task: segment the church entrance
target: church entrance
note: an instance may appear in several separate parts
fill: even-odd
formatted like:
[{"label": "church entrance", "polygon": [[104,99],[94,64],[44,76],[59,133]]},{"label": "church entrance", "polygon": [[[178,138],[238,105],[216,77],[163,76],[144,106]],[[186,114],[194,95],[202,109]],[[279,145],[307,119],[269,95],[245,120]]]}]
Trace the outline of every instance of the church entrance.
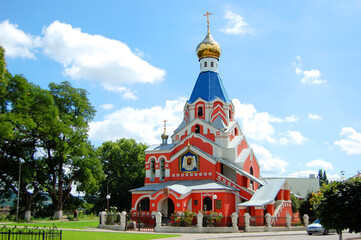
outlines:
[{"label": "church entrance", "polygon": [[203,210],[206,211],[212,211],[212,199],[209,197],[205,197],[203,200]]},{"label": "church entrance", "polygon": [[165,198],[161,200],[158,205],[158,211],[160,211],[163,217],[169,219],[171,214],[174,213],[175,207],[173,200],[169,198]]}]

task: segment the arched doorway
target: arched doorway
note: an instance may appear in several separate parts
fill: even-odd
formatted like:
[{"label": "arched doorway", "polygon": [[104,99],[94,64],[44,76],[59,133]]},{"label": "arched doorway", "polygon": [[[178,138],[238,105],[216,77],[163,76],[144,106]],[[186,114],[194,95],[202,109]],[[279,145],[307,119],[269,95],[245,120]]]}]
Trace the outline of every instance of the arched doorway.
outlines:
[{"label": "arched doorway", "polygon": [[174,213],[175,208],[174,203],[172,199],[169,198],[167,199],[168,203],[168,214],[169,216]]},{"label": "arched doorway", "polygon": [[165,198],[161,200],[158,205],[158,212],[159,210],[162,214],[164,218],[170,218],[170,216],[173,212],[174,214],[175,206],[173,200],[170,198]]},{"label": "arched doorway", "polygon": [[203,200],[203,210],[206,211],[212,211],[212,199],[209,197],[205,197]]}]

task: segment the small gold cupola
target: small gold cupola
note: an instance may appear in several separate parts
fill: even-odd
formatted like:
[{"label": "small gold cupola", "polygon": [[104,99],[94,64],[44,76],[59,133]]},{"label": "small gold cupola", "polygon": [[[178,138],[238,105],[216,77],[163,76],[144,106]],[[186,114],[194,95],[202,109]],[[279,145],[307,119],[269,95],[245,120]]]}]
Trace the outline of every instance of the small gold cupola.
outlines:
[{"label": "small gold cupola", "polygon": [[219,44],[213,39],[210,33],[209,26],[209,15],[213,14],[208,12],[203,16],[207,16],[207,34],[203,41],[197,45],[196,52],[199,59],[200,60],[203,58],[209,57],[214,58],[219,58],[221,54],[221,48]]},{"label": "small gold cupola", "polygon": [[164,121],[164,131],[162,135],[161,136],[162,140],[162,144],[167,144],[168,136],[166,133],[166,122],[168,121],[164,120],[163,123]]}]

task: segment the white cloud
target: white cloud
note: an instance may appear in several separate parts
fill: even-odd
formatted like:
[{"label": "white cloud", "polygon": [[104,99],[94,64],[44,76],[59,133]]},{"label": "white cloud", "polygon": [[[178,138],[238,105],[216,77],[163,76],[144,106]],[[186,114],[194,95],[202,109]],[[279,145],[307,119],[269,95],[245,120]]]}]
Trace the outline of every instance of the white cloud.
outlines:
[{"label": "white cloud", "polygon": [[280,139],[278,143],[281,145],[293,144],[298,145],[302,145],[309,140],[300,133],[301,132],[296,131],[292,131],[288,130],[284,135],[286,135]]},{"label": "white cloud", "polygon": [[321,120],[322,120],[322,117],[320,115],[314,114],[309,113],[308,117],[310,118],[308,119]]},{"label": "white cloud", "polygon": [[333,165],[329,162],[325,161],[321,159],[316,159],[306,163],[306,166],[313,168],[321,169],[326,170],[328,170],[333,169]]},{"label": "white cloud", "polygon": [[251,34],[253,33],[253,29],[250,28],[248,23],[244,21],[243,17],[235,13],[230,10],[226,10],[224,17],[225,18],[228,20],[227,26],[221,29],[220,30],[227,34],[239,35],[242,34]]},{"label": "white cloud", "polygon": [[285,118],[285,122],[290,122],[288,123],[293,122],[297,122],[298,120],[298,118],[296,116],[292,115],[290,116],[289,116]]},{"label": "white cloud", "polygon": [[[265,141],[269,143],[282,145],[291,144],[301,145],[307,141],[308,139],[301,134],[300,132],[296,131],[289,131],[282,133],[276,134],[276,131],[272,123],[288,123],[297,122],[298,118],[294,115],[288,116],[284,119],[271,116],[268,112],[258,112],[252,104],[245,104],[241,103],[238,99],[233,99],[232,101],[235,107],[236,111],[235,115],[241,126],[242,130],[247,138],[250,138],[257,141]],[[279,140],[277,137],[278,135],[282,136]]]},{"label": "white cloud", "polygon": [[165,77],[167,71],[153,66],[141,58],[145,54],[139,49],[135,48],[134,52],[124,43],[117,40],[110,39],[100,35],[93,35],[82,32],[80,28],[74,28],[70,25],[56,21],[43,28],[42,37],[26,34],[15,25],[6,20],[0,23],[0,43],[4,46],[7,56],[29,58],[35,59],[35,49],[41,47],[44,53],[49,57],[62,64],[64,68],[64,74],[72,79],[81,79],[100,83],[104,89],[116,92],[123,95],[123,99],[137,99],[135,92],[128,87],[124,87],[125,84],[142,83],[154,83],[162,81]]},{"label": "white cloud", "polygon": [[338,174],[327,174],[326,172],[328,180],[331,181],[338,181],[342,180],[342,177]]},{"label": "white cloud", "polygon": [[339,140],[335,141],[334,144],[340,147],[342,151],[345,151],[347,155],[350,155],[361,154],[361,133],[358,132],[354,129],[350,127],[346,127],[341,129],[340,136],[344,136],[346,138]]},{"label": "white cloud", "polygon": [[64,65],[64,74],[74,79],[83,79],[97,81],[101,83],[105,89],[122,89],[122,84],[143,83],[155,83],[163,80],[166,74],[165,70],[157,68],[151,65],[136,55],[141,51],[139,50],[134,54],[126,44],[116,40],[109,39],[100,35],[92,35],[82,32],[80,28],[74,28],[69,24],[61,23],[56,21],[43,29],[43,49],[45,54]]},{"label": "white cloud", "polygon": [[327,80],[325,79],[321,79],[321,72],[318,70],[310,69],[312,70],[303,70],[302,67],[302,60],[300,56],[297,56],[296,58],[296,62],[293,62],[292,64],[295,68],[295,73],[301,76],[301,82],[304,84],[322,84],[327,82]]},{"label": "white cloud", "polygon": [[122,98],[128,100],[135,100],[139,98],[135,95],[136,91],[134,91],[127,87],[123,87],[121,86],[117,87],[113,87],[108,85],[104,85],[104,87],[107,91],[114,92],[118,93],[118,94],[122,95]]},{"label": "white cloud", "polygon": [[163,121],[167,119],[167,134],[170,136],[180,123],[183,117],[183,110],[186,99],[183,98],[175,100],[167,100],[164,107],[158,106],[142,109],[137,109],[130,107],[123,108],[107,115],[103,121],[95,121],[90,124],[89,136],[91,140],[102,140],[100,141],[114,140],[122,138],[133,138],[140,142],[143,142],[147,144],[154,144],[162,142],[160,136],[163,132]]},{"label": "white cloud", "polygon": [[252,104],[243,104],[237,99],[233,99],[232,101],[234,105],[236,110],[235,115],[236,119],[240,122],[242,129],[247,137],[251,138],[258,141],[266,141],[270,143],[275,143],[276,139],[272,136],[275,134],[275,130],[271,123],[273,121],[281,121],[281,119],[277,119],[272,117],[266,112],[258,113],[255,108]]},{"label": "white cloud", "polygon": [[310,173],[315,175],[316,178],[318,174],[318,172],[317,171],[309,170],[302,170],[304,171],[300,171],[294,172],[290,174],[289,173],[287,177],[296,178],[309,178]]},{"label": "white cloud", "polygon": [[10,23],[8,20],[6,20],[0,23],[0,43],[4,48],[6,52],[6,56],[11,57],[17,57],[35,59],[34,51],[36,53],[36,48],[41,46],[40,37],[35,37],[29,34],[26,34],[23,30],[18,29],[18,25]]},{"label": "white cloud", "polygon": [[286,172],[286,168],[288,164],[286,161],[282,160],[277,157],[273,156],[265,147],[254,144],[252,144],[252,148],[254,152],[261,167],[262,172],[278,174],[284,173]]},{"label": "white cloud", "polygon": [[100,105],[100,108],[107,110],[109,110],[113,109],[114,105],[112,104],[102,104],[104,105]]}]

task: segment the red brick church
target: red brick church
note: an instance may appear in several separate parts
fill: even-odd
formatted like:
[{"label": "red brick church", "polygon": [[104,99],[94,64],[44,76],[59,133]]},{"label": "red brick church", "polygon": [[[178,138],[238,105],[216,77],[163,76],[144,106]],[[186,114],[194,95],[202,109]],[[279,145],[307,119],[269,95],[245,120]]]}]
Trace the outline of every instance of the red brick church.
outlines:
[{"label": "red brick church", "polygon": [[197,47],[196,51],[199,61],[200,71],[189,100],[185,103],[183,121],[174,132],[169,143],[165,127],[160,145],[150,146],[145,152],[145,164],[146,174],[144,187],[131,190],[132,194],[132,217],[137,216],[139,209],[142,216],[151,216],[157,212],[161,212],[166,218],[175,211],[189,210],[194,212],[209,210],[220,213],[225,216],[230,216],[234,212],[239,214],[241,223],[243,214],[247,212],[252,216],[262,216],[269,212],[276,222],[288,212],[292,216],[290,196],[290,189],[286,179],[260,179],[260,166],[254,153],[235,118],[235,107],[228,97],[220,76],[218,72],[219,59],[221,54],[221,47],[211,36],[208,23],[208,30],[205,38]]}]

